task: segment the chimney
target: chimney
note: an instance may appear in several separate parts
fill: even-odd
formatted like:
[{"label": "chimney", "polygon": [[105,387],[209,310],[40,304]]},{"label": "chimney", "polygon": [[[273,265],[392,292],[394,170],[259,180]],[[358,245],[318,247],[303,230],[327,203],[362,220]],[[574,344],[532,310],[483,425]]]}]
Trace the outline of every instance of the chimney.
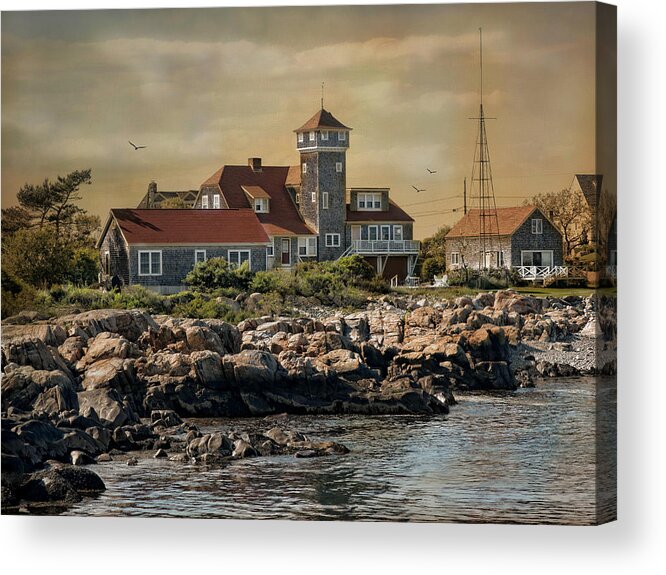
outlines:
[{"label": "chimney", "polygon": [[248,160],[248,164],[251,168],[253,172],[261,172],[262,170],[262,162],[261,158],[253,157],[255,158],[249,158]]},{"label": "chimney", "polygon": [[153,180],[151,180],[148,186],[148,208],[153,208],[154,206],[155,196],[157,193],[157,183]]}]

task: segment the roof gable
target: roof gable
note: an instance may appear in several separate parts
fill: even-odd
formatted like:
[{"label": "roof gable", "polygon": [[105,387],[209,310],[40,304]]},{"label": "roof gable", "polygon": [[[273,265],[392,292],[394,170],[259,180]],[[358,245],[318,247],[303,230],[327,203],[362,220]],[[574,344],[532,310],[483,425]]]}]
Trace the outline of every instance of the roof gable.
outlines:
[{"label": "roof gable", "polygon": [[319,128],[328,128],[333,129],[352,130],[343,124],[330,113],[323,108],[322,108],[301,127],[293,131],[299,132],[318,129]]},{"label": "roof gable", "polygon": [[[490,215],[497,213],[497,222],[499,229],[496,228],[494,217],[489,218],[490,223],[491,233],[497,233],[501,236],[506,236],[513,235],[532,214],[536,209],[543,218],[543,214],[534,206],[531,205],[519,206],[503,208],[498,208],[495,210],[486,210]],[[456,223],[446,236],[447,238],[460,237],[472,237],[480,235],[480,209],[470,209],[467,214]]]}]

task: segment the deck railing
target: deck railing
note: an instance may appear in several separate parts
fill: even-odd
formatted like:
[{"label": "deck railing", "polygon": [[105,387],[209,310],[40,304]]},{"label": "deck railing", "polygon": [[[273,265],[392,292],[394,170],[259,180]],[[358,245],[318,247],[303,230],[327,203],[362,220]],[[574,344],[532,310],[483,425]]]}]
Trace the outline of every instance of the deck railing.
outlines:
[{"label": "deck railing", "polygon": [[420,247],[420,242],[416,240],[353,240],[350,247],[351,253],[366,254],[418,254]]},{"label": "deck railing", "polygon": [[516,269],[521,278],[525,280],[540,281],[556,277],[569,277],[569,268],[565,266],[517,266]]}]

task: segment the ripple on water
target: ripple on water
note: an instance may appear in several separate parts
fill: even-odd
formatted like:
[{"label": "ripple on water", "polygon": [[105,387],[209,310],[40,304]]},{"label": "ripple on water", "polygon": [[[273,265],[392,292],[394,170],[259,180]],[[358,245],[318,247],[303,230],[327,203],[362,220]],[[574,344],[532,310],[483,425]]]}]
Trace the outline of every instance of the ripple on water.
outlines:
[{"label": "ripple on water", "polygon": [[[537,388],[490,395],[464,394],[448,416],[305,416],[289,418],[287,425],[314,437],[332,438],[353,450],[347,456],[307,459],[281,456],[234,461],[220,467],[205,468],[148,457],[132,468],[117,461],[94,466],[107,485],[107,491],[94,499],[86,500],[67,512],[73,515],[112,515],[209,518],[492,522],[589,524],[595,522],[595,432],[597,388],[594,378],[542,381]],[[203,423],[211,429],[267,429],[271,424],[261,420],[209,420]],[[599,395],[614,409],[615,393]]]}]

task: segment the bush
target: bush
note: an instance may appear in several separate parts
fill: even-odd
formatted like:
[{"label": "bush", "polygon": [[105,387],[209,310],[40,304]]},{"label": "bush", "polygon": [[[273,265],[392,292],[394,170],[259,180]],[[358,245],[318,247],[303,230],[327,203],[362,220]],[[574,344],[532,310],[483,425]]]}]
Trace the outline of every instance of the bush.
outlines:
[{"label": "bush", "polygon": [[98,281],[99,263],[99,254],[95,248],[79,248],[74,251],[68,274],[68,278],[73,284],[81,286],[91,284]]},{"label": "bush", "polygon": [[67,290],[67,293],[61,301],[63,303],[82,307],[85,309],[99,309],[111,307],[113,302],[113,295],[107,292],[97,289],[73,287]]},{"label": "bush", "polygon": [[462,286],[481,289],[501,289],[513,286],[519,285],[521,280],[516,270],[503,268],[500,269],[496,268],[484,269],[481,274],[478,269],[467,268],[452,270],[448,273],[448,283],[452,286]]},{"label": "bush", "polygon": [[424,259],[421,265],[420,279],[426,282],[432,282],[435,275],[440,275],[446,272],[446,261],[444,256],[432,256]]},{"label": "bush", "polygon": [[249,287],[254,275],[250,270],[248,263],[243,263],[241,266],[235,267],[230,266],[224,258],[212,258],[204,262],[197,263],[192,271],[188,273],[185,279],[185,283],[191,286],[198,291],[210,291],[221,288],[232,288],[238,290],[245,290]]},{"label": "bush", "polygon": [[150,313],[156,314],[165,313],[169,313],[172,306],[171,300],[153,291],[142,286],[130,286],[117,293],[113,294],[113,307],[123,309],[133,309],[137,308],[144,309]]},{"label": "bush", "polygon": [[256,273],[249,288],[251,292],[268,293],[274,292],[283,295],[296,295],[294,277],[291,273],[279,270],[274,270],[270,271],[261,271]]},{"label": "bush", "polygon": [[220,319],[232,323],[237,323],[250,316],[246,312],[240,311],[235,311],[223,303],[219,302],[215,298],[203,293],[195,293],[191,297],[183,298],[174,306],[173,313],[174,315],[183,317],[205,319]]}]

